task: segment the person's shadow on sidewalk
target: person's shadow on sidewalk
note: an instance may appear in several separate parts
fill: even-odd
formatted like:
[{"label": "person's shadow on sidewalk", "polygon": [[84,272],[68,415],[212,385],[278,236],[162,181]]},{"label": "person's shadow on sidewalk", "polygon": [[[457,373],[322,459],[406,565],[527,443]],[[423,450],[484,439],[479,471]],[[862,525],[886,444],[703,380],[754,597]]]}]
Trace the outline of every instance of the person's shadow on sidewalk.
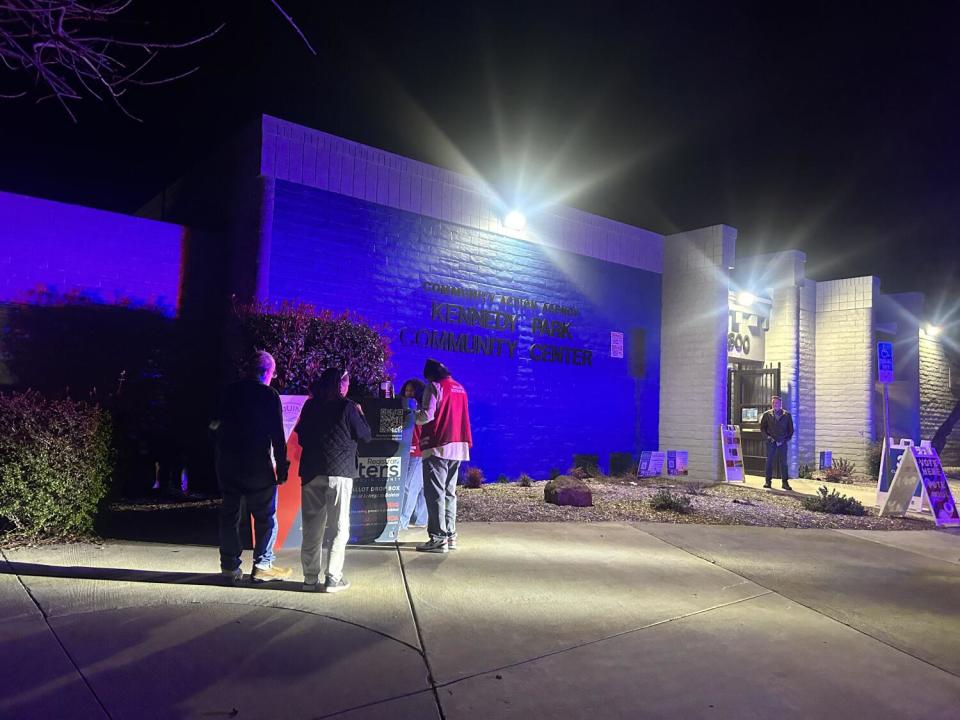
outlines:
[{"label": "person's shadow on sidewalk", "polygon": [[0,574],[71,579],[170,584],[193,585],[293,592],[302,592],[302,584],[297,581],[275,581],[263,583],[252,583],[246,575],[243,580],[233,584],[218,573],[192,573],[176,571],[159,571],[104,567],[46,565],[9,560],[0,564]]}]

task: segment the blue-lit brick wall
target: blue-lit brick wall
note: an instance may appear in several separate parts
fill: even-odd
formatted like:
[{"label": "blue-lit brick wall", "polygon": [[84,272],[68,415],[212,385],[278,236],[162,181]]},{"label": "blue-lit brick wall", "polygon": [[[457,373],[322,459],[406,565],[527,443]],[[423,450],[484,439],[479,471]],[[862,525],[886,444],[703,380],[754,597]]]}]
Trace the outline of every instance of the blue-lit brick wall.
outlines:
[{"label": "blue-lit brick wall", "polygon": [[[350,309],[370,321],[389,325],[397,384],[420,374],[426,357],[441,359],[469,391],[474,440],[472,463],[481,467],[489,481],[503,473],[513,478],[523,472],[542,478],[552,468],[568,470],[574,453],[597,454],[606,468],[610,453],[657,449],[661,275],[572,254],[280,180],[276,184],[269,271],[269,298],[273,301],[304,301],[337,311]],[[499,338],[516,343],[515,357],[479,355],[407,344],[417,330],[436,330]],[[516,331],[497,331],[441,322],[431,316],[434,301],[519,315]],[[575,316],[507,306],[495,301],[451,297],[426,290],[423,283],[436,283],[577,308]],[[585,348],[593,353],[590,366],[532,361],[530,355],[532,343]],[[571,323],[569,339],[533,336],[531,320],[540,318]],[[624,333],[624,359],[610,357],[611,330]],[[631,348],[631,338],[643,337]]]}]

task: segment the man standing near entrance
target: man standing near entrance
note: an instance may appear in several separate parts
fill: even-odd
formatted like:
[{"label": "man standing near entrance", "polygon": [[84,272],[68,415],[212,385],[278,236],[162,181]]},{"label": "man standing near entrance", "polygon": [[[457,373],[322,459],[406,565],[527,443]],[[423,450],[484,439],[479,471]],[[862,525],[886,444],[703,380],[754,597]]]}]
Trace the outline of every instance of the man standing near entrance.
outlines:
[{"label": "man standing near entrance", "polygon": [[288,466],[280,396],[270,385],[276,369],[275,361],[269,353],[259,350],[250,359],[248,377],[231,384],[224,391],[217,417],[210,426],[216,434],[216,471],[223,499],[220,515],[220,564],[222,576],[233,582],[242,579],[241,559],[242,545],[238,534],[244,500],[248,514],[253,515],[255,540],[253,565],[251,576],[253,583],[287,579],[293,571],[274,565],[273,549],[277,534],[277,486],[287,480]]},{"label": "man standing near entrance", "polygon": [[766,411],[761,418],[760,425],[761,432],[767,444],[767,450],[764,488],[770,488],[775,465],[779,465],[779,472],[782,483],[782,489],[792,491],[788,478],[787,444],[794,434],[794,427],[791,415],[782,408],[782,399],[778,396],[772,396],[771,401],[771,409]]},{"label": "man standing near entrance", "polygon": [[458,469],[461,462],[469,460],[469,452],[472,442],[467,393],[441,362],[430,359],[425,363],[424,376],[427,381],[420,409],[416,411],[416,423],[422,426],[420,446],[423,459],[424,493],[427,505],[429,541],[416,547],[421,552],[444,553],[457,548],[456,520],[456,498]]}]

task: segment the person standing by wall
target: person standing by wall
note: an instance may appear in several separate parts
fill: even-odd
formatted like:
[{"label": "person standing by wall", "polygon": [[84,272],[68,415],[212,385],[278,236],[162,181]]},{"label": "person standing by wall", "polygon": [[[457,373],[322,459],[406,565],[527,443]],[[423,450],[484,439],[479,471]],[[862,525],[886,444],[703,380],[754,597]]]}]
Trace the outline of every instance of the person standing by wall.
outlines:
[{"label": "person standing by wall", "polygon": [[424,460],[424,490],[427,504],[429,541],[417,546],[417,550],[423,552],[444,553],[457,548],[456,517],[457,476],[460,463],[468,460],[472,441],[467,393],[461,384],[454,380],[449,370],[439,361],[431,359],[425,363],[424,376],[427,381],[420,409],[416,411],[416,423],[422,426],[420,447]]},{"label": "person standing by wall", "polygon": [[[399,523],[400,530],[405,530],[412,524],[417,527],[426,526],[428,516],[424,490],[422,454],[420,448],[422,426],[415,423],[411,443],[410,456],[403,484],[403,502],[400,510]],[[419,379],[413,378],[406,381],[401,388],[400,397],[406,400],[413,399],[418,403],[423,396],[425,385]]]},{"label": "person standing by wall", "polygon": [[223,499],[220,515],[220,573],[234,583],[242,578],[241,559],[242,548],[239,536],[242,501],[254,519],[255,546],[251,581],[259,582],[285,579],[293,573],[290,569],[274,565],[274,545],[277,533],[277,486],[286,482],[288,467],[280,397],[270,385],[276,369],[275,361],[269,353],[261,351],[254,353],[249,364],[249,376],[231,384],[224,390],[217,416],[209,425],[216,435],[216,471]]},{"label": "person standing by wall", "polygon": [[767,451],[764,488],[771,488],[774,465],[778,465],[783,489],[788,491],[792,490],[788,480],[787,444],[794,434],[794,426],[791,415],[782,408],[782,399],[778,396],[772,396],[771,401],[771,409],[764,412],[760,422],[760,430],[767,444]]},{"label": "person standing by wall", "polygon": [[350,383],[349,374],[342,368],[328,368],[321,375],[313,390],[313,395],[304,405],[295,429],[302,449],[300,464],[303,534],[301,553],[305,590],[334,593],[349,589],[350,583],[343,575],[346,546],[349,538],[350,503],[354,479],[358,476],[357,443],[371,440],[371,431],[359,405],[346,397]]}]

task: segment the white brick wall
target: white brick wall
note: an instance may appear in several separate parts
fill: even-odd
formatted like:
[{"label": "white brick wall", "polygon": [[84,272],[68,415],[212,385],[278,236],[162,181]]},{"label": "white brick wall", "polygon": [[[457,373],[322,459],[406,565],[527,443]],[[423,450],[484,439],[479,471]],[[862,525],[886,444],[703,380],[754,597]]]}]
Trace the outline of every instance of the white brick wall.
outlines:
[{"label": "white brick wall", "polygon": [[729,288],[729,268],[733,265],[736,229],[720,225],[668,236],[664,239],[660,404],[660,449],[688,449],[691,475],[699,479],[716,479],[722,477],[718,426],[726,421],[727,307]]},{"label": "white brick wall", "polygon": [[805,254],[799,251],[787,251],[737,259],[737,273],[742,285],[770,292],[772,303],[769,327],[766,336],[765,365],[781,365],[781,390],[784,406],[793,416],[796,429],[795,439],[788,447],[788,461],[791,475],[796,476],[800,462],[810,463],[814,460],[816,410],[815,383],[816,283],[805,279]]},{"label": "white brick wall", "polygon": [[[922,438],[930,441],[934,434],[955,405],[958,399],[950,391],[950,366],[941,341],[921,335],[919,343],[920,353],[920,414]],[[960,426],[952,432],[943,454],[944,465],[960,466]]]},{"label": "white brick wall", "polygon": [[834,457],[841,457],[855,462],[859,471],[866,470],[869,443],[874,439],[873,397],[874,379],[873,345],[874,331],[873,305],[879,293],[879,280],[868,276],[817,283],[816,344],[816,450],[832,449]]},{"label": "white brick wall", "polygon": [[816,369],[816,319],[817,283],[807,279],[799,290],[800,307],[799,318],[800,324],[799,347],[799,358],[800,366],[798,378],[799,385],[795,447],[798,462],[816,464],[816,424],[817,414],[816,391],[817,374]]},{"label": "white brick wall", "polygon": [[482,178],[468,176],[433,166],[266,115],[263,115],[260,172],[264,176],[286,180],[477,229],[520,238],[562,250],[659,273],[663,271],[663,239],[661,235],[562,205],[554,205],[531,214],[526,232],[518,233],[503,226],[502,221],[508,209],[496,193]]},{"label": "white brick wall", "polygon": [[[781,395],[785,409],[793,415],[795,426],[799,429],[802,419],[798,412],[799,398],[799,290],[795,285],[790,285],[773,289],[770,327],[767,333],[765,362],[769,365],[779,364],[781,369]],[[788,445],[789,474],[796,477],[798,452],[796,441]]]}]

